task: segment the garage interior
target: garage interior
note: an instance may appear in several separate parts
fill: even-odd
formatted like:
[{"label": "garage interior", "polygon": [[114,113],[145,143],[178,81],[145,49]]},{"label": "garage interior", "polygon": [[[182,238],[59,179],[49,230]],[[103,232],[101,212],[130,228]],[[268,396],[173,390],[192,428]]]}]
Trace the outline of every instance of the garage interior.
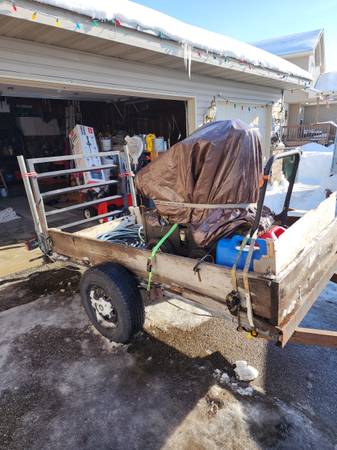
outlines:
[{"label": "garage interior", "polygon": [[[23,220],[15,221],[19,226],[21,235],[26,238],[34,234],[17,159],[18,154],[26,158],[47,157],[68,155],[72,153],[69,134],[76,124],[84,125],[93,128],[99,151],[107,151],[106,142],[111,141],[110,150],[114,151],[123,150],[124,139],[126,135],[139,135],[144,143],[142,164],[146,164],[150,159],[146,146],[146,136],[153,135],[164,140],[167,148],[186,137],[187,131],[186,116],[186,101],[156,99],[121,95],[109,95],[49,90],[30,89],[16,86],[0,85],[0,172],[3,176],[0,180],[1,208],[12,207]],[[73,181],[70,176],[41,179],[40,184],[42,192],[70,186]],[[69,161],[55,163],[41,164],[37,170],[46,171],[69,169]],[[10,243],[9,235],[13,231],[3,223],[0,239]],[[56,201],[52,199],[46,203],[47,209],[66,206],[64,200]],[[87,217],[82,210],[75,210],[68,213],[70,220]],[[59,226],[60,218],[53,215],[50,219],[51,225]],[[112,185],[109,194],[115,194],[116,186]],[[29,222],[28,226],[21,226],[25,220]],[[116,175],[111,171],[111,177]],[[73,202],[80,201],[73,198]]]},{"label": "garage interior", "polygon": [[25,90],[23,95],[17,95],[21,90],[11,86],[0,86],[0,147],[1,169],[10,191],[20,180],[16,156],[22,155],[26,158],[49,156],[59,156],[66,155],[71,153],[68,136],[76,124],[93,127],[99,149],[103,150],[100,144],[102,138],[112,138],[112,147],[122,144],[125,136],[154,134],[158,137],[163,137],[168,147],[186,137],[186,107],[184,101],[152,99],[139,97],[82,95],[78,93],[74,93],[65,98],[55,92],[54,97],[50,94],[43,97],[37,92]]}]

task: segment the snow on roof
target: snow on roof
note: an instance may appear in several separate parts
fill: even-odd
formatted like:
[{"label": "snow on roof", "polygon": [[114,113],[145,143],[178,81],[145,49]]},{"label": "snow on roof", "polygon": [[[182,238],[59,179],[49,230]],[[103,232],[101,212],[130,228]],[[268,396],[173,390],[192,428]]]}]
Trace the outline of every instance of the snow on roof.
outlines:
[{"label": "snow on roof", "polygon": [[293,34],[275,38],[260,41],[251,44],[259,48],[279,56],[291,55],[292,54],[307,53],[313,51],[315,48],[323,31],[322,29]]},{"label": "snow on roof", "polygon": [[337,94],[337,72],[327,72],[320,75],[316,83],[315,88],[321,92],[325,93],[336,92]]},{"label": "snow on roof", "polygon": [[158,11],[128,0],[33,0],[37,2],[64,9],[95,19],[105,21],[110,21],[117,19],[122,25],[134,28],[140,31],[150,33],[204,50],[216,53],[224,57],[231,58],[254,66],[307,80],[313,79],[310,74],[297,66],[272,54],[256,48],[249,44],[241,42],[230,37],[188,24]]}]

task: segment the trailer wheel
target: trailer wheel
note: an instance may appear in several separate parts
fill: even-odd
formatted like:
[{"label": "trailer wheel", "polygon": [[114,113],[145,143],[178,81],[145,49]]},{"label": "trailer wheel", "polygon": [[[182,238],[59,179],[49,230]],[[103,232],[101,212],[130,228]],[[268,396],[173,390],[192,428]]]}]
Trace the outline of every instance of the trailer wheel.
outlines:
[{"label": "trailer wheel", "polygon": [[91,218],[97,215],[97,211],[96,208],[92,207],[87,207],[83,209],[83,216],[86,220],[87,219]]},{"label": "trailer wheel", "polygon": [[80,291],[83,305],[90,320],[95,327],[102,335],[115,342],[125,343],[129,341],[132,335],[141,330],[144,322],[144,307],[140,292],[135,277],[127,269],[120,265],[112,263],[106,263],[87,270],[82,277],[80,284]]}]

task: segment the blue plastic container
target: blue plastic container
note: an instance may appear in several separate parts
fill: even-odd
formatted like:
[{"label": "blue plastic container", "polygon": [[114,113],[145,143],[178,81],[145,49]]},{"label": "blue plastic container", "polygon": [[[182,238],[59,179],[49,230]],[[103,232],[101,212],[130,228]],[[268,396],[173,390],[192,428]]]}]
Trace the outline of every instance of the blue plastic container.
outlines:
[{"label": "blue plastic container", "polygon": [[[216,249],[216,256],[215,260],[216,264],[232,268],[238,256],[241,244],[245,236],[239,235],[235,235],[230,238],[222,238],[217,242]],[[267,254],[267,245],[265,239],[256,239],[255,246],[249,268],[250,271],[253,271],[254,260],[259,260],[262,256]],[[249,249],[250,239],[242,252],[237,265],[237,269],[243,270],[244,268]]]}]

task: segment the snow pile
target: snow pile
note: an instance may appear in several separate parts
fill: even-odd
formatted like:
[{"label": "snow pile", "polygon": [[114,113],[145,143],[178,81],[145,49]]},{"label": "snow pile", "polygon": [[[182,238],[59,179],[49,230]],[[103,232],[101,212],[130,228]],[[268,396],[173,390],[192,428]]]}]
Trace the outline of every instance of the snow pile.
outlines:
[{"label": "snow pile", "polygon": [[13,208],[10,207],[2,210],[0,210],[0,223],[5,223],[9,222],[13,220],[20,219],[20,218],[16,213]]},{"label": "snow pile", "polygon": [[[311,185],[300,183],[295,183],[290,203],[290,207],[297,210],[306,211],[317,207],[326,197],[325,188],[319,185]],[[266,195],[264,204],[277,214],[278,214],[282,211],[285,199],[287,188],[285,184],[281,185],[276,183],[271,186],[269,186]],[[337,190],[337,186],[332,190]]]},{"label": "snow pile", "polygon": [[225,372],[223,372],[219,369],[215,369],[213,373],[213,377],[218,381],[218,383],[223,385],[227,385],[230,383],[230,379],[229,375]]},{"label": "snow pile", "polygon": [[303,152],[308,152],[306,151],[313,152],[333,152],[334,148],[334,144],[331,144],[331,145],[327,147],[320,144],[314,142],[310,142],[310,143],[305,144],[300,147],[297,147]]},{"label": "snow pile", "polygon": [[[224,370],[223,372],[219,369],[215,369],[213,373],[213,378],[217,381],[219,385],[228,386],[233,392],[238,394],[242,396],[251,396],[255,393],[253,387],[247,385],[242,383],[239,386],[239,383],[231,380],[230,376]],[[234,370],[236,377],[239,381],[249,382],[254,380],[258,375],[258,371],[253,367],[248,365],[246,361],[237,361],[234,365]]]},{"label": "snow pile", "polygon": [[244,388],[242,387],[238,387],[236,391],[239,395],[244,396],[252,396],[254,393],[254,389],[250,386]]},{"label": "snow pile", "polygon": [[[328,147],[315,143],[309,143],[299,147],[302,151],[296,182],[294,186],[291,200],[290,207],[299,210],[309,210],[314,208],[326,198],[326,191],[329,190],[332,192],[337,191],[337,175],[330,177],[333,157],[333,144]],[[280,183],[276,183],[268,186],[265,200],[265,204],[277,214],[281,212],[283,207],[284,202],[289,183],[284,177]]]},{"label": "snow pile", "polygon": [[243,381],[252,381],[257,378],[259,373],[257,369],[252,366],[248,365],[247,361],[243,360],[240,360],[235,362],[234,366],[234,371],[236,376],[238,380]]},{"label": "snow pile", "polygon": [[311,151],[305,150],[301,157],[297,178],[297,182],[305,184],[317,185],[321,185],[329,177],[332,165],[333,151]]},{"label": "snow pile", "polygon": [[[277,56],[232,38],[195,26],[186,23],[158,11],[127,0],[97,0],[93,2],[89,0],[34,0],[41,3],[61,8],[99,20],[110,21],[118,19],[122,26],[132,27],[137,30],[157,35],[163,35],[163,37],[177,41],[182,44],[192,46],[240,61],[264,68],[274,70],[283,74],[293,75],[309,81],[313,78],[308,72],[289,62]],[[191,49],[186,49],[186,56]]]}]

